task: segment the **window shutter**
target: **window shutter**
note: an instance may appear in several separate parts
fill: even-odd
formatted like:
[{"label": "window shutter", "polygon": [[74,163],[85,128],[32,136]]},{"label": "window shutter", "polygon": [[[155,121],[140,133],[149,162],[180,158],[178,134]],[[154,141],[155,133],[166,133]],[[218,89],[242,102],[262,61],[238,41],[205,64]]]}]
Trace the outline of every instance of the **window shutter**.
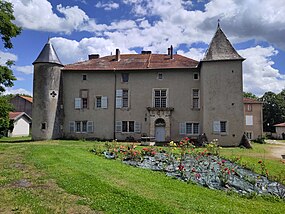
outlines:
[{"label": "window shutter", "polygon": [[213,131],[216,132],[220,132],[220,121],[214,121],[213,124]]},{"label": "window shutter", "polygon": [[101,108],[107,109],[107,97],[101,97]]},{"label": "window shutter", "polygon": [[134,132],[136,133],[140,133],[141,131],[141,123],[139,122],[135,122]]},{"label": "window shutter", "polygon": [[200,110],[200,99],[201,101],[200,96],[200,89],[198,92],[198,107]]},{"label": "window shutter", "polygon": [[121,97],[117,97],[116,100],[116,108],[122,108],[122,98]]},{"label": "window shutter", "polygon": [[122,132],[122,121],[116,121],[115,132]]},{"label": "window shutter", "polygon": [[122,98],[123,94],[123,90],[122,89],[118,89],[117,91],[116,89],[116,108],[122,108],[123,104]]},{"label": "window shutter", "polygon": [[180,123],[179,126],[179,133],[182,134],[186,134],[186,123],[184,122],[182,123]]},{"label": "window shutter", "polygon": [[81,98],[75,98],[75,109],[81,109]]},{"label": "window shutter", "polygon": [[69,129],[71,133],[74,132],[75,132],[75,121],[70,121],[69,124]]},{"label": "window shutter", "polygon": [[93,121],[88,121],[87,124],[87,132],[90,133],[94,132],[94,125]]},{"label": "window shutter", "polygon": [[122,97],[123,95],[123,90],[122,89],[118,89],[117,91],[116,89],[116,97]]}]

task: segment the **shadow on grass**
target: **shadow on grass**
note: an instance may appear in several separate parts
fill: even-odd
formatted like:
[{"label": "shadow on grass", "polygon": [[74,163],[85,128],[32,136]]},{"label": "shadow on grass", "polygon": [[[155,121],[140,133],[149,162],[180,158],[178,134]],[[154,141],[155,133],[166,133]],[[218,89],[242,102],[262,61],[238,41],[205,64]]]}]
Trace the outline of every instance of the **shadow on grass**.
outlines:
[{"label": "shadow on grass", "polygon": [[23,143],[32,142],[32,140],[30,136],[28,137],[4,137],[0,138],[0,143]]}]

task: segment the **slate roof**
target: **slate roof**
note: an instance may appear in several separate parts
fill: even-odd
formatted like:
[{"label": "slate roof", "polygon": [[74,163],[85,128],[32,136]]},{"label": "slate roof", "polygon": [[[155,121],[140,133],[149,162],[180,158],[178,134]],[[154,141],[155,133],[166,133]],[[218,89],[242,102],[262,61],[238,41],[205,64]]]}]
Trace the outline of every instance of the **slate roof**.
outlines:
[{"label": "slate roof", "polygon": [[246,103],[254,103],[261,104],[264,102],[251,98],[243,98],[243,102]]},{"label": "slate roof", "polygon": [[285,123],[282,123],[274,125],[276,127],[285,127]]},{"label": "slate roof", "polygon": [[201,61],[208,61],[227,60],[244,60],[244,58],[239,55],[230,42],[227,38],[223,31],[221,29],[219,23],[215,34],[211,42],[203,60]]},{"label": "slate roof", "polygon": [[161,69],[185,68],[196,68],[199,62],[189,58],[183,56],[178,54],[174,54],[171,60],[170,55],[164,54],[120,54],[120,61],[115,61],[116,55],[107,56],[95,59],[93,59],[73,64],[66,65],[63,70],[122,70],[140,70]]},{"label": "slate roof", "polygon": [[46,43],[44,47],[37,58],[33,63],[33,64],[40,63],[54,63],[59,65],[63,65],[62,64],[59,59],[56,52],[53,47],[49,39],[47,43]]},{"label": "slate roof", "polygon": [[22,98],[26,100],[31,103],[33,102],[33,98],[32,97],[24,96],[19,96]]}]

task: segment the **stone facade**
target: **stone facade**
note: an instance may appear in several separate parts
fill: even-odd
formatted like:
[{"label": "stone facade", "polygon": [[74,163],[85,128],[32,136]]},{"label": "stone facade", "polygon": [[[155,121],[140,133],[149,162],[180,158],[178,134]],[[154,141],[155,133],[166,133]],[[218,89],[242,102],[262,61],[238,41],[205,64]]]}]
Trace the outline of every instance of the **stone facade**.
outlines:
[{"label": "stone facade", "polygon": [[[199,62],[177,54],[173,54],[173,47],[168,48],[168,54],[155,54],[145,51],[140,54],[121,54],[118,49],[115,56],[100,57],[96,54],[89,56],[89,60],[62,67],[52,47],[48,45],[50,55],[41,53],[39,58],[44,55],[50,56],[42,60],[35,60],[33,118],[35,117],[33,128],[33,139],[76,138],[80,139],[84,138],[129,140],[140,140],[142,136],[147,137],[152,137],[157,141],[168,141],[173,140],[177,141],[186,136],[196,139],[204,132],[209,140],[218,139],[220,144],[224,146],[238,146],[244,132],[244,119],[242,95],[242,64],[243,58],[238,55],[218,25],[216,33],[203,60]],[[47,124],[46,131],[40,128],[46,122]],[[51,97],[53,92],[58,96]]]}]

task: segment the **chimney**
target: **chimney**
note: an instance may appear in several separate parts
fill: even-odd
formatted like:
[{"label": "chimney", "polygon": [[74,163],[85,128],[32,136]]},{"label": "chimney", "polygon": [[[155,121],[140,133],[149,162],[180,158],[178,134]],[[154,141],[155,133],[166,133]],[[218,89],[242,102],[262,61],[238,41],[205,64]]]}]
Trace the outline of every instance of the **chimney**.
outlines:
[{"label": "chimney", "polygon": [[168,48],[167,56],[168,55],[170,55],[170,48]]},{"label": "chimney", "polygon": [[171,44],[170,51],[170,59],[173,59],[173,46]]},{"label": "chimney", "polygon": [[116,49],[116,56],[115,60],[118,61],[120,61],[120,50],[118,49]]},{"label": "chimney", "polygon": [[89,60],[93,59],[97,59],[101,56],[98,54],[91,54],[89,55],[88,56]]}]

